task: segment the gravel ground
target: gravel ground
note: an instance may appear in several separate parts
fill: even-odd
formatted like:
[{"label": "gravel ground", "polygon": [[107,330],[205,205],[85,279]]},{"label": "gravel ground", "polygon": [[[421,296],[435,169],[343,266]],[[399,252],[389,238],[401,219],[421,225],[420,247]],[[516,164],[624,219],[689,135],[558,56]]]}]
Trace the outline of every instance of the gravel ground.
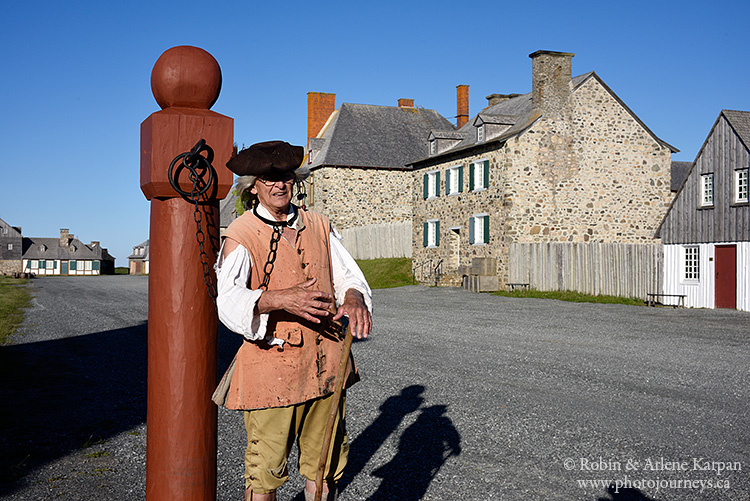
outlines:
[{"label": "gravel ground", "polygon": [[[565,303],[546,300],[502,298],[455,289],[414,287],[375,291],[375,328],[371,338],[352,347],[364,380],[349,392],[347,422],[352,446],[339,500],[572,499],[597,501],[715,499],[750,500],[750,398],[750,314],[735,311],[675,309]],[[30,283],[36,299],[14,344],[0,347],[0,472],[0,498],[12,500],[136,500],[145,498],[147,277],[116,277],[39,278]],[[240,413],[220,409],[217,500],[242,500],[242,461],[244,434]],[[222,329],[220,336],[220,367],[223,372],[238,345],[238,337]],[[301,501],[301,482],[293,470],[292,480],[279,491],[279,499]],[[602,481],[598,486],[581,482]]]}]

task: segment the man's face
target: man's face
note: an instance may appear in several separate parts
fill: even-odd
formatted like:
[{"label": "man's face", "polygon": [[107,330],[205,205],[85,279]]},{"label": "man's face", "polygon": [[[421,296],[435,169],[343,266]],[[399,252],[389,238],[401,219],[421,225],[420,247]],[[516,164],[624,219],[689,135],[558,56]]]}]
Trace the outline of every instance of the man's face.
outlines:
[{"label": "man's face", "polygon": [[260,203],[272,212],[273,211],[287,213],[292,196],[293,175],[290,173],[282,176],[269,178],[258,178],[251,189],[251,193],[257,195]]}]

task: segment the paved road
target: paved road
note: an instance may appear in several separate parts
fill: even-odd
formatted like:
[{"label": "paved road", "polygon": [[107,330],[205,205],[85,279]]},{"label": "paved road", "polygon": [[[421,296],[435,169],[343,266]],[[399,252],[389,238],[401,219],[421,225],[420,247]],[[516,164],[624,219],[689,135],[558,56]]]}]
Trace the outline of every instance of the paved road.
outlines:
[{"label": "paved road", "polygon": [[[377,291],[374,336],[353,346],[364,380],[349,392],[347,424],[351,442],[350,464],[342,483],[341,500],[419,500],[551,499],[605,501],[630,500],[750,499],[750,314],[733,311],[692,310],[564,303],[556,301],[502,298],[445,288],[410,287]],[[0,347],[1,454],[2,499],[136,500],[145,497],[146,277],[42,278],[34,281],[35,303],[14,346]],[[219,411],[219,500],[242,499],[241,463],[244,437],[239,413]],[[234,334],[220,332],[221,367],[226,367],[238,343]],[[280,490],[281,500],[301,499],[298,479]],[[619,481],[620,488],[607,488],[611,481]]]}]

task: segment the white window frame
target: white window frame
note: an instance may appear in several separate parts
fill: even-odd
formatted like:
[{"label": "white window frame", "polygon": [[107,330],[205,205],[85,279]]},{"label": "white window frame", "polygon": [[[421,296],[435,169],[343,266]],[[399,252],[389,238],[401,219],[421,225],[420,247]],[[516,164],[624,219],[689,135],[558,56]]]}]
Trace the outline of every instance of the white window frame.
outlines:
[{"label": "white window frame", "polygon": [[[471,166],[473,181],[473,187],[471,191],[475,192],[480,191],[486,190],[488,187],[488,179],[485,178],[484,162],[489,161],[486,159],[481,159],[472,163]],[[481,183],[478,182],[478,179],[481,179]]]},{"label": "white window frame", "polygon": [[712,207],[714,204],[714,175],[715,174],[711,173],[701,175],[701,198],[700,203],[702,207]]},{"label": "white window frame", "polygon": [[13,250],[13,245],[12,243],[8,243],[7,246],[7,250]]},{"label": "white window frame", "polygon": [[6,227],[2,227],[2,234],[8,234],[8,228]]},{"label": "white window frame", "polygon": [[438,233],[439,219],[430,219],[425,221],[426,223],[427,233],[426,244],[427,242],[426,248],[437,248],[439,240]]},{"label": "white window frame", "polygon": [[484,142],[485,138],[485,125],[486,124],[482,123],[477,126],[477,142],[479,143]]},{"label": "white window frame", "polygon": [[448,172],[449,173],[446,179],[448,195],[458,195],[461,191],[462,180],[461,178],[463,174],[462,169],[462,165],[457,165],[449,167]]},{"label": "white window frame", "polygon": [[700,246],[682,246],[682,277],[684,282],[691,283],[696,283],[700,281]]},{"label": "white window frame", "polygon": [[429,141],[429,154],[431,155],[435,155],[437,152],[437,140],[435,139]]},{"label": "white window frame", "polygon": [[426,199],[428,200],[436,198],[439,196],[439,170],[435,170],[424,173],[427,177],[427,188]]},{"label": "white window frame", "polygon": [[746,168],[744,169],[738,169],[734,171],[734,185],[735,203],[748,203],[749,200],[748,195],[748,191],[749,175],[750,169]]},{"label": "white window frame", "polygon": [[[473,245],[486,245],[490,242],[485,241],[485,222],[489,223],[489,214],[485,213],[480,213],[476,214],[473,214],[469,224],[473,224],[473,242],[470,243]],[[470,236],[472,231],[470,228]]]}]

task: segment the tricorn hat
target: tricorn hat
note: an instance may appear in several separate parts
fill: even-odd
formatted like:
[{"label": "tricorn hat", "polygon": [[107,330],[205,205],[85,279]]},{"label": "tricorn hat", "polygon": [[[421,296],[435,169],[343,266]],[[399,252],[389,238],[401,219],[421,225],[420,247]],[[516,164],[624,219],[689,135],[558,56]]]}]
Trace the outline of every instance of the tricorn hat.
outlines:
[{"label": "tricorn hat", "polygon": [[304,148],[300,146],[295,146],[283,141],[268,141],[254,144],[239,153],[228,161],[226,165],[231,171],[240,176],[253,175],[275,177],[293,171],[300,167],[304,156]]}]

